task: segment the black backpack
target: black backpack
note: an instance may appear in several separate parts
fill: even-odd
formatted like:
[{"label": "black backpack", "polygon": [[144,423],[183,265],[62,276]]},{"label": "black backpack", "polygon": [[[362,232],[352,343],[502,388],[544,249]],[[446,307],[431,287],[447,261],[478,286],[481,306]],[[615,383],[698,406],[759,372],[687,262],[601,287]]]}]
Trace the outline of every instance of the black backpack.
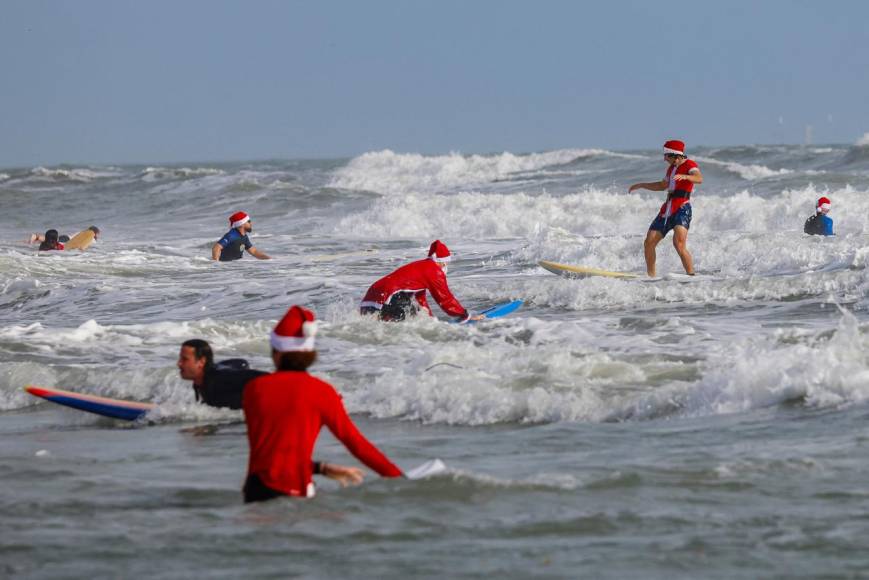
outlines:
[{"label": "black backpack", "polygon": [[824,227],[822,222],[819,218],[819,214],[815,214],[807,219],[804,226],[804,233],[812,235],[824,235]]}]

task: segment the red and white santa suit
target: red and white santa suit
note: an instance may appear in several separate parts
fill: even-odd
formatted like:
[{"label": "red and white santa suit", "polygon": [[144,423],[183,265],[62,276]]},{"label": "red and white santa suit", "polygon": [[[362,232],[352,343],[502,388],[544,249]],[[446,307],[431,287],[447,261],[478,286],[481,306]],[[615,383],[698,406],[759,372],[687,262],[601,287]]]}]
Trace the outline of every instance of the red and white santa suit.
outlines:
[{"label": "red and white santa suit", "polygon": [[377,281],[369,288],[362,301],[360,307],[364,312],[368,309],[380,310],[391,301],[394,296],[400,293],[409,293],[413,295],[418,304],[433,316],[431,309],[427,303],[426,292],[430,292],[436,303],[450,316],[459,318],[464,321],[469,319],[470,313],[459,302],[450,291],[445,272],[438,262],[449,263],[451,256],[448,249],[441,241],[437,240],[430,245],[429,257],[403,266]]},{"label": "red and white santa suit", "polygon": [[[247,487],[255,477],[269,489],[290,496],[311,497],[315,494],[312,478],[312,453],[323,424],[342,442],[353,455],[383,477],[399,477],[404,474],[357,429],[344,408],[341,397],[331,385],[303,371],[279,371],[249,381],[244,389],[242,405],[244,412],[250,449]],[[274,349],[281,352],[302,352],[314,350],[315,323],[313,312],[293,305],[272,333],[270,342]]]},{"label": "red and white santa suit", "polygon": [[[659,213],[660,217],[667,218],[676,214],[683,205],[690,204],[690,198],[695,186],[694,182],[687,180],[677,180],[676,175],[688,175],[700,168],[695,161],[686,158],[677,166],[668,166],[664,179],[667,183],[668,197],[661,207]],[[682,141],[673,140],[665,142],[663,149],[665,153],[684,156],[685,145]]]}]

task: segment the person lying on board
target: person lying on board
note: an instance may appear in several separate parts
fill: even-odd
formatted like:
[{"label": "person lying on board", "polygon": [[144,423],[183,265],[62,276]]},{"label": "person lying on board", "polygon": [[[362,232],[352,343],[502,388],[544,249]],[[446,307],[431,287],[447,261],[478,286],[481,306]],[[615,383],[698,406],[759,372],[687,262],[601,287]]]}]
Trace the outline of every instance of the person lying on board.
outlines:
[{"label": "person lying on board", "polygon": [[245,250],[258,259],[271,259],[268,255],[254,247],[248,236],[252,231],[252,223],[249,215],[240,211],[229,216],[230,230],[218,241],[212,246],[212,260],[231,261],[241,259]]},{"label": "person lying on board", "polygon": [[48,229],[43,236],[40,236],[41,242],[38,248],[38,251],[45,251],[64,250],[64,246],[59,239],[58,231],[54,229]]},{"label": "person lying on board", "polygon": [[315,347],[316,323],[313,312],[298,306],[292,306],[272,331],[270,340],[276,372],[251,380],[244,389],[243,404],[250,450],[247,475],[243,490],[245,503],[263,501],[283,496],[313,497],[316,491],[312,481],[311,455],[323,424],[358,459],[383,477],[403,477],[403,472],[362,435],[345,410],[341,397],[331,385],[309,374],[307,370],[317,358]]},{"label": "person lying on board", "polygon": [[[65,235],[58,235],[57,229],[48,229],[45,234],[33,233],[29,236],[28,244],[40,242],[40,251],[43,251],[42,245],[46,242],[53,246],[59,245],[61,247],[46,247],[46,249],[64,250],[63,243],[69,242],[69,240],[83,232],[79,232],[73,236]],[[92,231],[94,234],[94,240],[99,240],[100,229],[96,226],[91,226],[84,231]]]},{"label": "person lying on board", "polygon": [[364,315],[377,314],[382,321],[402,321],[408,316],[416,316],[421,306],[430,316],[434,316],[426,300],[426,292],[430,292],[443,311],[463,322],[482,319],[483,315],[472,316],[453,295],[449,289],[446,276],[451,255],[449,248],[439,240],[435,240],[430,246],[427,258],[407,264],[378,280],[369,288],[360,305],[360,312]]},{"label": "person lying on board", "polygon": [[833,236],[833,220],[827,215],[831,208],[831,201],[826,197],[820,197],[817,202],[815,214],[807,219],[804,225],[804,233],[812,235]]},{"label": "person lying on board", "polygon": [[[196,400],[210,406],[221,408],[241,409],[242,405],[242,396],[246,383],[254,378],[268,374],[267,372],[250,369],[246,359],[231,359],[215,363],[212,348],[206,340],[192,339],[182,343],[177,364],[182,379],[192,381]],[[358,468],[314,460],[311,464],[312,473],[322,475],[338,481],[342,486],[361,483],[364,473]]]}]

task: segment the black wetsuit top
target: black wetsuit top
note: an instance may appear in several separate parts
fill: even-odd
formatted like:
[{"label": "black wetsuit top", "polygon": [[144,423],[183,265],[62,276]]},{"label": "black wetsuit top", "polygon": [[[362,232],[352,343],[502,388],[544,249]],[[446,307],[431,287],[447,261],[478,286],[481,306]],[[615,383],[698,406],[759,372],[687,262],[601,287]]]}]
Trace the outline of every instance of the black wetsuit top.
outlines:
[{"label": "black wetsuit top", "polygon": [[194,385],[197,400],[209,406],[234,409],[242,409],[242,396],[244,388],[247,382],[268,372],[251,369],[245,359],[229,359],[218,363],[206,370],[203,385]]}]

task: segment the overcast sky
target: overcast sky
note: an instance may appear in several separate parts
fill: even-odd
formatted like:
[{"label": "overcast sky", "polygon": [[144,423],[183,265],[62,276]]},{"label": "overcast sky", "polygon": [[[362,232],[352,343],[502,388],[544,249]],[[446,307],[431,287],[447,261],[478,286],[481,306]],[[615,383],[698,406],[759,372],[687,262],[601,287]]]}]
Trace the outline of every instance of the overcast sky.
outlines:
[{"label": "overcast sky", "polygon": [[807,124],[814,143],[855,143],[869,127],[869,2],[749,1],[639,2],[471,1],[338,1],[94,0],[80,1],[6,0],[0,21],[0,166],[70,163],[134,163],[350,156],[387,148],[402,152],[443,153],[523,152],[572,147],[657,148],[665,138],[680,137],[690,146],[804,142]]}]

